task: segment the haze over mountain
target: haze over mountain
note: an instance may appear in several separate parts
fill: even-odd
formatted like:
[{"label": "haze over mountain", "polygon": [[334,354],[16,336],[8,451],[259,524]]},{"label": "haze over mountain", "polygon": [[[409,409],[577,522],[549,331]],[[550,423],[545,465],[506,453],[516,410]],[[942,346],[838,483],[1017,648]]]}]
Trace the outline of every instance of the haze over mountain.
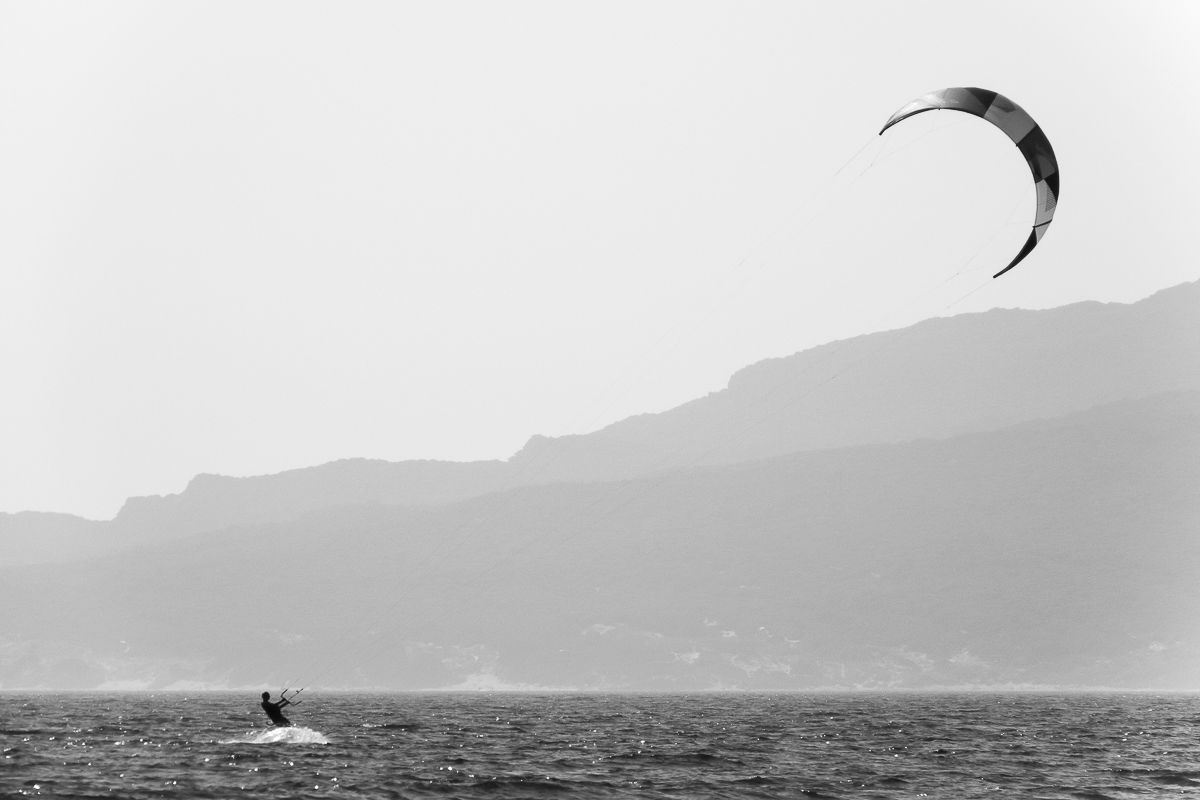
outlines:
[{"label": "haze over mountain", "polygon": [[999,311],[934,320],[757,364],[734,375],[728,388],[664,413],[631,418],[590,435],[534,440],[509,461],[471,463],[346,461],[254,479],[199,476],[178,496],[132,499],[110,523],[30,513],[0,516],[0,600],[10,612],[0,634],[0,686],[252,686],[296,679],[332,686],[539,685],[582,688],[759,688],[1038,684],[1173,688],[1196,686],[1200,648],[1191,623],[1200,607],[1192,578],[1200,559],[1200,284],[1191,282],[1130,305],[1085,303],[1047,311]]}]

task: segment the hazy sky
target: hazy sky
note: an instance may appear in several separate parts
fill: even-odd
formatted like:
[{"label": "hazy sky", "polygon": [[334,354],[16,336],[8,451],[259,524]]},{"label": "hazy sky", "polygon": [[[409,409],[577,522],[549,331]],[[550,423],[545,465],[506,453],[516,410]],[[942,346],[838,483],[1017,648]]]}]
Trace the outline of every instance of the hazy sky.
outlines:
[{"label": "hazy sky", "polygon": [[[1200,208],[1200,111],[1192,84],[1200,72],[1200,4],[1191,2],[685,2],[167,3],[0,3],[0,511],[56,510],[109,519],[128,495],[177,493],[195,473],[261,474],[348,457],[472,459],[509,457],[533,434],[585,432],[637,412],[656,411],[721,388],[736,368],[823,342],[943,314],[1013,306],[1039,308],[1085,299],[1130,301],[1200,275],[1194,239]],[[1061,205],[1050,231],[1030,259],[995,283],[986,280],[1020,248],[1033,217],[1033,186],[1021,156],[995,128],[961,113],[925,114],[876,137],[891,112],[927,90],[958,85],[990,87],[1015,99],[1043,125],[1063,171]]]}]

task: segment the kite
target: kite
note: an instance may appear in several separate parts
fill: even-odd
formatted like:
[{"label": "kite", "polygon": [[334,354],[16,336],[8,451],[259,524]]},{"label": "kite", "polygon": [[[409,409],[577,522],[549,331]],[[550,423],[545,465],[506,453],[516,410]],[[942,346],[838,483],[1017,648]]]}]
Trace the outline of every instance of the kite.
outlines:
[{"label": "kite", "polygon": [[998,277],[1013,268],[1025,258],[1041,240],[1053,218],[1059,195],[1059,173],[1057,161],[1048,138],[1032,117],[1013,101],[993,91],[977,88],[947,88],[925,94],[904,106],[894,113],[880,132],[880,136],[890,127],[909,117],[922,112],[944,109],[962,111],[985,119],[1003,131],[1016,145],[1028,163],[1035,183],[1037,199],[1037,208],[1032,230],[1025,244],[1009,265],[992,277]]}]

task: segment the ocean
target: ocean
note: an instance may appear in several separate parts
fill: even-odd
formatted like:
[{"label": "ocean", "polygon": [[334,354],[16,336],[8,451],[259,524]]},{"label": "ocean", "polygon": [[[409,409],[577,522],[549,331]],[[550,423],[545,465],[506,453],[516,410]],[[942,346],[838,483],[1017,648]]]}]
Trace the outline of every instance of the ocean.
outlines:
[{"label": "ocean", "polygon": [[1135,694],[789,694],[595,695],[458,693],[373,694],[319,693],[310,689],[288,713],[296,727],[272,730],[258,706],[257,693],[0,693],[0,795],[85,798],[359,797],[364,798],[954,798],[1061,798],[1200,797],[1200,696]]}]

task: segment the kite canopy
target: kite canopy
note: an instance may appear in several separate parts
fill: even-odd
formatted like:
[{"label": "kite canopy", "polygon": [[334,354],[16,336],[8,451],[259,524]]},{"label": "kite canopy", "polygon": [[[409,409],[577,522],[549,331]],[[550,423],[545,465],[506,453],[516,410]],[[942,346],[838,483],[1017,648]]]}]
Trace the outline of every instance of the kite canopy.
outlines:
[{"label": "kite canopy", "polygon": [[1057,161],[1049,141],[1037,123],[1016,103],[993,91],[977,88],[948,88],[924,94],[895,112],[880,131],[881,135],[891,126],[913,115],[927,111],[944,109],[961,111],[981,117],[1001,129],[1016,145],[1029,164],[1037,191],[1037,209],[1031,234],[1018,254],[1008,265],[993,277],[998,277],[1014,267],[1029,254],[1041,239],[1053,217],[1059,193],[1059,174]]}]

